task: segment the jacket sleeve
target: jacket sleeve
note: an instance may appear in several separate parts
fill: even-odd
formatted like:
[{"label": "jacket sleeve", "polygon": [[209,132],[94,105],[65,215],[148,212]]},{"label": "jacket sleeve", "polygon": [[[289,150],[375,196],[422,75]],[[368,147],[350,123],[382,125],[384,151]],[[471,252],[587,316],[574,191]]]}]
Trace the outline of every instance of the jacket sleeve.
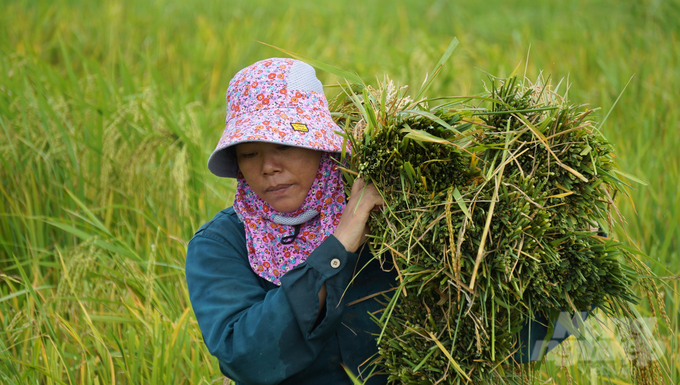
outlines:
[{"label": "jacket sleeve", "polygon": [[[240,225],[227,230],[211,231],[211,225],[200,230],[189,243],[186,264],[186,274],[191,303],[205,342],[211,354],[217,358],[225,375],[237,381],[256,384],[275,384],[303,370],[313,362],[340,324],[344,306],[341,302],[342,293],[350,281],[357,258],[356,254],[347,252],[339,241],[331,235],[302,263],[282,277],[280,287],[267,289],[261,279],[251,270],[248,260],[243,229]],[[327,290],[326,311],[320,323],[315,324],[319,308],[318,293],[325,282]]]}]

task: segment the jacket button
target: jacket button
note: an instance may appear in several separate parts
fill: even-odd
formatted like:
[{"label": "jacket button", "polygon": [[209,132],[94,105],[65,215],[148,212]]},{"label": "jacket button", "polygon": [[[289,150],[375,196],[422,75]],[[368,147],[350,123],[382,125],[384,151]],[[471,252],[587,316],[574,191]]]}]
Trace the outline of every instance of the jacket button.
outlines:
[{"label": "jacket button", "polygon": [[330,264],[332,268],[339,268],[341,264],[340,260],[336,258],[335,258],[331,260]]}]

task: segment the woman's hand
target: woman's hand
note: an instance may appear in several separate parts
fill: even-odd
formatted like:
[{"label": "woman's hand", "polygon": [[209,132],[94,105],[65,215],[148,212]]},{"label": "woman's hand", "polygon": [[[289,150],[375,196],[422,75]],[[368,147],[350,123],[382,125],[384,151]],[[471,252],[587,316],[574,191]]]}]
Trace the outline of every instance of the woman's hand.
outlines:
[{"label": "woman's hand", "polygon": [[350,198],[344,210],[339,223],[333,234],[344,246],[347,251],[354,252],[366,241],[368,230],[366,224],[371,211],[378,210],[380,206],[384,205],[384,201],[373,184],[366,184],[363,178],[358,178],[353,184]]}]

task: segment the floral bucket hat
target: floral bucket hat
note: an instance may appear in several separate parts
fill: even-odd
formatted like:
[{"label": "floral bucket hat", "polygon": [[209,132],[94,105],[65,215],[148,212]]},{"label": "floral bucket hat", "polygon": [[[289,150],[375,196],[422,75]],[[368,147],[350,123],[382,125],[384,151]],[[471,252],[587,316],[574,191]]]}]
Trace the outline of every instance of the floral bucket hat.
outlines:
[{"label": "floral bucket hat", "polygon": [[238,167],[232,147],[239,143],[256,141],[277,143],[327,152],[341,152],[344,138],[337,133],[342,131],[331,118],[321,82],[317,78],[313,67],[301,61],[287,58],[270,58],[256,63],[239,71],[229,83],[226,98],[227,104],[226,127],[217,146],[208,160],[208,168],[214,174],[221,177],[237,178]]}]

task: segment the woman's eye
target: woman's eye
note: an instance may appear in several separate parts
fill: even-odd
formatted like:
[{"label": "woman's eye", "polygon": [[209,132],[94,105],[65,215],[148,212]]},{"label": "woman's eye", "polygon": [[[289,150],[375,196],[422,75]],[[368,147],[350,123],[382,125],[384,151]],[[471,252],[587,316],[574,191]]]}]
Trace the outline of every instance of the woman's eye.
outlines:
[{"label": "woman's eye", "polygon": [[253,158],[253,157],[258,154],[254,152],[249,152],[251,153],[241,153],[240,156],[242,158]]}]

